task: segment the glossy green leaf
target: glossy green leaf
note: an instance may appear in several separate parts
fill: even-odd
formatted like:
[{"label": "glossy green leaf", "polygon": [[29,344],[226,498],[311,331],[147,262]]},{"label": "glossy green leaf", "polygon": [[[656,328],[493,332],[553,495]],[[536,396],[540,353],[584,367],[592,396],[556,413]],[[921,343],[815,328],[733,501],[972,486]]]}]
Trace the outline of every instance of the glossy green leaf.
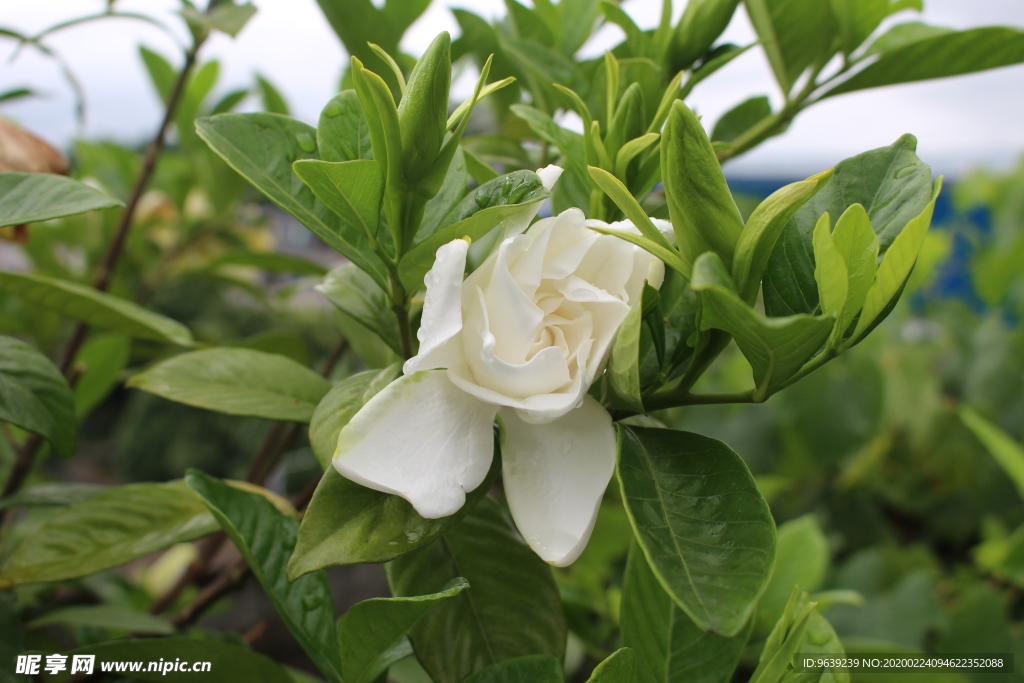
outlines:
[{"label": "glossy green leaf", "polygon": [[0,173],[0,227],[37,222],[102,209],[123,206],[122,202],[104,195],[91,187],[80,182],[63,176],[40,173],[12,173]]},{"label": "glossy green leaf", "polygon": [[691,0],[686,5],[673,37],[669,58],[672,72],[690,68],[694,62],[710,50],[713,44],[724,31],[730,22],[740,1],[737,0]]},{"label": "glossy green leaf", "polygon": [[[416,236],[417,241],[423,240],[435,232],[442,226],[442,222],[449,212],[453,210],[466,195],[468,177],[467,170],[469,154],[460,147],[453,158],[441,187],[436,195],[428,201],[424,210],[424,216]],[[488,166],[491,171],[491,175],[485,182],[492,180],[499,175]]]},{"label": "glossy green leaf", "polygon": [[293,578],[329,566],[386,562],[425,545],[455,526],[489,491],[500,470],[499,458],[495,458],[484,482],[467,496],[466,502],[460,510],[449,517],[426,519],[420,516],[406,500],[400,497],[366,488],[341,476],[333,467],[328,468],[316,490],[301,524],[295,551],[289,563],[289,576]]},{"label": "glossy green leaf", "polygon": [[613,201],[639,231],[649,240],[668,250],[673,250],[672,245],[656,226],[647,214],[621,181],[606,170],[592,166],[588,170],[592,179]]},{"label": "glossy green leaf", "polygon": [[830,180],[832,173],[831,169],[779,189],[759,204],[749,218],[737,244],[732,274],[742,299],[750,303],[755,301],[771,254],[779,237],[794,214]]},{"label": "glossy green leaf", "polygon": [[636,679],[637,658],[633,650],[625,646],[611,654],[595,668],[587,683],[633,683]]},{"label": "glossy green leaf", "polygon": [[840,218],[832,235],[832,239],[843,260],[848,280],[846,301],[842,314],[833,334],[833,339],[838,342],[862,308],[868,292],[874,282],[877,265],[879,242],[864,207],[859,204],[852,204]]},{"label": "glossy green leaf", "polygon": [[47,439],[58,456],[66,458],[73,456],[75,450],[77,421],[74,396],[64,376],[51,361],[29,345],[11,337],[0,336],[0,422],[6,422]]},{"label": "glossy green leaf", "polygon": [[233,168],[282,209],[290,214],[327,244],[371,275],[383,287],[387,286],[387,275],[383,265],[373,252],[365,238],[355,227],[344,225],[336,215],[315,199],[313,193],[292,170],[292,164],[301,159],[317,159],[317,131],[306,124],[275,114],[255,113],[251,114],[223,114],[198,120],[196,124],[197,132],[204,141]]},{"label": "glossy green leaf", "polygon": [[249,3],[238,5],[233,2],[229,1],[221,3],[205,12],[201,12],[189,5],[182,10],[181,14],[190,24],[200,26],[207,30],[216,30],[233,37],[237,35],[257,12],[257,8]]},{"label": "glossy green leaf", "polygon": [[39,529],[13,550],[0,572],[0,587],[26,583],[58,581],[81,577],[123,564],[178,543],[195,540],[216,531],[218,525],[201,501],[180,480],[163,484],[133,484],[109,489],[68,506],[49,516]]},{"label": "glossy green leaf", "polygon": [[661,165],[666,197],[679,248],[686,262],[693,263],[699,255],[707,251],[715,251],[727,266],[731,267],[735,248],[743,230],[743,222],[725,179],[711,143],[694,114],[681,102],[674,102],[661,142]]},{"label": "glossy green leaf", "polygon": [[386,295],[371,278],[353,264],[344,264],[331,271],[315,289],[325,296],[328,300],[346,314],[374,333],[382,341],[397,353],[401,353],[397,320]]},{"label": "glossy green leaf", "polygon": [[929,25],[921,22],[909,22],[895,25],[872,42],[861,58],[865,58],[887,52],[891,52],[915,43],[941,35],[953,33],[954,29]]},{"label": "glossy green leaf", "polygon": [[310,444],[322,468],[326,470],[330,469],[333,456],[337,446],[338,436],[341,430],[367,401],[382,390],[392,381],[401,375],[401,365],[395,364],[381,370],[370,370],[353,375],[335,385],[321,400],[312,416],[309,428],[309,438]]},{"label": "glossy green leaf", "polygon": [[920,214],[930,202],[932,194],[931,170],[915,154],[917,141],[912,135],[904,135],[892,145],[869,151],[845,160],[836,165],[832,179],[788,221],[770,256],[764,280],[764,301],[766,313],[772,317],[815,312],[819,304],[814,271],[812,236],[818,218],[825,212],[840,218],[852,204],[861,204],[866,211],[879,241],[879,254],[883,254],[911,220]]},{"label": "glossy green leaf", "polygon": [[422,618],[442,602],[460,594],[470,586],[462,577],[453,580],[438,593],[411,597],[377,598],[362,601],[352,606],[339,620],[337,631],[338,646],[340,651],[345,683],[373,683],[391,662],[387,656],[405,638],[405,634]]},{"label": "glossy green leaf", "polygon": [[893,46],[880,54],[878,58],[824,95],[828,97],[863,89],[959,75],[1003,67],[1024,62],[1024,31],[1008,27],[985,27],[959,31],[934,32],[930,37]]},{"label": "glossy green leaf", "polygon": [[405,255],[399,266],[399,274],[403,284],[409,291],[417,291],[422,287],[423,278],[432,266],[437,249],[455,239],[464,238],[476,241],[498,226],[516,227],[519,231],[526,226],[536,213],[538,203],[550,196],[538,175],[531,171],[517,171],[502,176],[479,187],[471,192],[440,221],[441,228],[429,237],[418,244]]},{"label": "glossy green leaf", "polygon": [[942,187],[942,176],[936,182],[931,201],[920,214],[908,222],[904,230],[895,238],[878,267],[874,282],[868,291],[856,328],[851,337],[850,345],[860,340],[884,318],[898,297],[911,273],[930,226],[935,204]]},{"label": "glossy green leaf", "polygon": [[740,136],[772,113],[770,102],[767,96],[761,96],[748,99],[727,112],[719,119],[714,128],[710,139],[715,142],[731,142]]},{"label": "glossy green leaf", "polygon": [[265,496],[235,487],[196,470],[190,470],[185,479],[188,486],[202,499],[249,565],[291,633],[316,665],[330,680],[341,681],[339,651],[334,636],[334,605],[326,575],[321,572],[304,576],[290,583],[286,575],[286,566],[295,544],[298,528],[298,520],[281,512]]},{"label": "glossy green leaf", "polygon": [[75,414],[80,419],[106,398],[118,384],[129,361],[131,342],[128,337],[117,335],[97,335],[86,342],[75,358],[75,366],[82,370],[74,388]]},{"label": "glossy green leaf", "polygon": [[627,560],[623,589],[621,623],[623,644],[636,652],[636,671],[638,683],[673,683],[680,680],[689,683],[729,683],[738,664],[749,635],[749,627],[730,638],[702,631],[665,591],[638,546],[634,545]]},{"label": "glossy green leaf", "polygon": [[[225,671],[231,680],[244,681],[248,683],[294,683],[282,667],[272,659],[242,646],[223,640],[208,639],[189,636],[174,636],[165,638],[155,638],[113,641],[86,646],[64,653],[70,657],[75,654],[95,654],[97,663],[94,670],[99,671],[99,662],[146,662],[141,671],[130,673],[133,679],[144,681],[182,683],[225,680]],[[209,672],[147,670],[150,662],[159,664],[162,659],[169,664],[176,661],[209,663]]]},{"label": "glossy green leaf", "polygon": [[962,405],[959,409],[959,415],[965,426],[967,426],[995,459],[1013,482],[1021,496],[1024,497],[1024,448],[1001,429],[984,418],[968,406]]},{"label": "glossy green leaf", "polygon": [[764,400],[796,374],[809,359],[822,347],[833,328],[834,319],[827,317],[816,317],[804,314],[782,318],[768,318],[740,298],[724,267],[714,254],[701,255],[694,267],[691,287],[700,294],[701,304],[700,325],[702,330],[719,329],[731,334],[752,367],[756,399]]},{"label": "glossy green leaf", "polygon": [[437,157],[444,141],[447,128],[449,93],[451,81],[451,42],[448,32],[441,32],[432,42],[411,72],[406,89],[398,108],[398,119],[400,128],[403,159],[403,173],[408,180],[416,181],[425,175]]},{"label": "glossy green leaf", "polygon": [[283,356],[238,348],[216,348],[178,355],[161,362],[132,377],[127,386],[143,390],[170,400],[217,412],[307,423],[320,400],[331,388],[330,382],[311,370]]},{"label": "glossy green leaf", "polygon": [[482,185],[500,176],[500,174],[482,157],[475,153],[463,148],[462,151],[468,176],[477,184]]},{"label": "glossy green leaf", "polygon": [[507,660],[487,667],[466,679],[463,683],[563,683],[563,668],[560,662],[550,655],[528,655]]},{"label": "glossy green leaf", "polygon": [[173,66],[161,55],[143,46],[139,46],[139,52],[150,79],[161,100],[165,102],[173,87],[176,77],[176,72]]},{"label": "glossy green leaf", "polygon": [[340,162],[371,158],[372,152],[367,122],[357,95],[354,90],[346,90],[333,97],[322,109],[317,128],[317,144],[321,160],[332,162]]},{"label": "glossy green leaf", "polygon": [[398,558],[387,565],[389,583],[394,594],[400,596],[422,595],[438,590],[454,577],[463,576],[472,588],[444,603],[417,623],[410,634],[417,658],[436,683],[458,683],[487,666],[516,657],[534,654],[548,654],[561,661],[565,653],[566,625],[557,590],[550,569],[521,540],[496,503],[486,498],[473,508],[461,523],[430,545]]},{"label": "glossy green leaf", "polygon": [[662,587],[701,629],[731,637],[742,631],[767,583],[775,558],[776,534],[771,514],[744,462],[723,443],[700,435],[675,430],[628,427],[618,424],[618,474],[624,501],[639,545]]},{"label": "glossy green leaf", "polygon": [[144,612],[139,612],[124,606],[110,604],[100,605],[76,606],[56,609],[34,619],[25,626],[30,629],[53,625],[61,625],[75,627],[86,627],[129,632],[135,634],[169,635],[175,632],[174,626],[164,619]]},{"label": "glossy green leaf", "polygon": [[58,311],[71,318],[85,322],[92,326],[137,338],[186,346],[193,346],[193,340],[188,328],[176,321],[143,308],[127,300],[72,282],[35,275],[0,271],[0,291],[17,295],[37,305]]},{"label": "glossy green leaf", "polygon": [[358,160],[343,162],[328,162],[316,160],[299,160],[293,166],[294,171],[312,190],[316,197],[345,221],[360,230],[369,240],[376,239],[377,230],[384,190],[384,177],[383,170],[378,162],[373,160]]},{"label": "glossy green leaf", "polygon": [[755,634],[761,636],[768,633],[782,615],[796,585],[802,591],[812,592],[821,587],[828,569],[829,559],[828,541],[813,515],[806,515],[781,525],[778,529],[778,546],[776,562],[769,584],[759,602],[756,615]]},{"label": "glossy green leaf", "polygon": [[826,316],[840,316],[846,303],[848,292],[848,277],[845,262],[842,255],[837,248],[832,238],[831,217],[826,212],[820,218],[813,232],[812,242],[815,256],[815,269],[814,274],[818,287],[822,314]]},{"label": "glossy green leaf", "polygon": [[821,0],[744,0],[748,14],[779,84],[784,92],[788,93],[797,79],[806,69],[827,57],[838,30],[830,4]]}]

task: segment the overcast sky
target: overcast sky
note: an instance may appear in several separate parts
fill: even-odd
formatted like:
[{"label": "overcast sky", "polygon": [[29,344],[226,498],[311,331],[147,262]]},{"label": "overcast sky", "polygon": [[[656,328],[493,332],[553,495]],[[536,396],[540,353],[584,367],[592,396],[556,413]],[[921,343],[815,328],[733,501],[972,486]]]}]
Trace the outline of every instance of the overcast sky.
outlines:
[{"label": "overcast sky", "polygon": [[[890,143],[903,133],[912,132],[920,138],[919,153],[940,172],[956,175],[973,166],[1008,167],[1024,152],[1024,65],[986,73],[851,94],[826,101],[801,114],[789,131],[729,165],[733,175],[810,174],[863,150]],[[260,11],[236,40],[219,34],[204,48],[204,58],[218,58],[222,67],[217,93],[252,83],[256,71],[265,75],[282,90],[296,117],[314,123],[322,106],[334,94],[346,55],[313,0],[254,0]],[[177,49],[173,40],[148,24],[124,20],[109,20],[61,32],[47,42],[71,62],[87,93],[88,115],[84,135],[134,142],[151,135],[161,113],[137,54],[140,43],[171,57]],[[0,114],[13,119],[62,146],[77,134],[71,92],[52,61],[26,50],[12,63],[13,42],[0,42],[0,93],[17,86],[32,86],[46,97],[0,106]],[[750,96],[769,94],[777,104],[779,97],[762,51],[755,48],[697,88],[688,102],[710,121]],[[925,22],[958,28],[1000,24],[1024,28],[1024,0],[925,0]],[[3,26],[30,33],[61,20],[103,9],[105,0],[4,0]],[[448,7],[466,7],[490,19],[504,13],[503,0],[437,0],[406,35],[402,48],[418,55],[439,30],[459,33]],[[172,11],[180,5],[174,0],[120,0],[120,9],[156,13],[184,34]],[[626,0],[623,6],[643,27],[657,22],[661,0]],[[723,38],[742,45],[755,39],[753,31],[742,6]],[[622,37],[617,27],[607,27],[584,48],[584,54],[599,54]],[[471,76],[467,74],[456,86],[464,94]],[[903,13],[893,21],[915,20],[915,13]],[[677,15],[684,3],[677,0]]]}]

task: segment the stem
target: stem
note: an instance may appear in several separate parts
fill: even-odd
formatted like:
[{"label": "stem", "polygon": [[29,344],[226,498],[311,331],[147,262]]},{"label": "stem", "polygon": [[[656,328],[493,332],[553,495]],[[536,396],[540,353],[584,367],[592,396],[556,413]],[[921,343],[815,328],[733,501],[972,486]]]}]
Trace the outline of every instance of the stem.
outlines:
[{"label": "stem", "polygon": [[[167,132],[173,120],[198,53],[203,41],[199,39],[186,54],[185,62],[166,103],[164,116],[156,135],[149,145],[142,166],[115,232],[93,284],[94,289],[103,293],[109,288],[111,276],[121,255],[132,224],[132,218],[139,202],[154,172],[161,153],[165,145]],[[27,439],[19,453],[0,497],[5,498],[19,490],[31,469],[43,439],[32,436]],[[76,356],[88,333],[89,325],[79,321],[62,355],[59,367],[64,374],[68,375]]]},{"label": "stem", "polygon": [[394,271],[391,271],[391,298],[393,302],[392,309],[396,317],[398,325],[403,359],[409,359],[413,357],[413,349],[412,334],[409,320],[408,303],[408,296],[403,285]]}]

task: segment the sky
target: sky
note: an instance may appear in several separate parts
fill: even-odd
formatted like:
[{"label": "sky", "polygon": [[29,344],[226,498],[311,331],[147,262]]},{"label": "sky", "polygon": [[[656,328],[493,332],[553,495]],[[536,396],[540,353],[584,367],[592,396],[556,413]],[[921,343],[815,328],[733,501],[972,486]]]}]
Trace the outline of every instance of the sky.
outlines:
[{"label": "sky", "polygon": [[[801,114],[787,132],[727,166],[733,176],[810,175],[862,151],[888,144],[907,131],[919,137],[918,153],[938,171],[955,177],[974,167],[1009,168],[1024,152],[1024,65],[984,73],[855,93],[826,100]],[[61,147],[77,135],[135,143],[152,136],[162,111],[137,54],[142,44],[180,63],[180,49],[173,38],[146,23],[121,19],[97,22],[59,32],[46,42],[70,63],[86,91],[87,117],[84,130],[75,121],[73,96],[54,62],[28,49],[11,61],[15,43],[0,39],[0,92],[29,85],[43,96],[0,105],[0,115],[13,119]],[[204,46],[203,59],[219,59],[221,76],[215,94],[253,84],[256,72],[266,76],[286,96],[295,117],[314,123],[324,103],[335,93],[346,54],[313,0],[253,0],[260,11],[236,39],[218,34]],[[755,47],[695,89],[687,103],[710,122],[749,97],[768,94],[777,106],[781,99],[762,51]],[[996,24],[1024,28],[1023,0],[926,0],[923,16],[908,11],[890,19],[889,23],[914,20],[961,29]],[[104,9],[106,0],[5,0],[0,26],[30,33],[66,19]],[[420,54],[441,29],[459,33],[449,7],[467,8],[489,19],[504,15],[503,0],[436,0],[405,36],[401,47],[409,54]],[[182,43],[186,33],[173,11],[180,5],[173,0],[120,0],[119,9],[153,14],[170,24]],[[662,0],[626,0],[623,6],[643,28],[656,24]],[[755,36],[742,5],[721,40],[741,44],[752,42]],[[599,32],[581,52],[586,56],[598,55],[621,40],[621,31],[612,25]],[[469,70],[456,80],[455,96],[467,95],[475,76]],[[675,0],[677,16],[685,3]]]}]

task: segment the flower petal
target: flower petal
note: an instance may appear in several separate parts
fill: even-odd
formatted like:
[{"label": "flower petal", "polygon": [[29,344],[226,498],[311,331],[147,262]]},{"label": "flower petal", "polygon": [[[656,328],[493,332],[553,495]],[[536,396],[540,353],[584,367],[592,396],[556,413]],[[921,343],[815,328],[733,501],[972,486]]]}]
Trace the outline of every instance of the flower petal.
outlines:
[{"label": "flower petal", "polygon": [[562,168],[556,165],[549,165],[544,168],[536,171],[541,180],[543,185],[547,190],[551,190],[564,171]]},{"label": "flower petal", "polygon": [[512,515],[520,532],[533,550],[545,561],[560,567],[569,565],[580,556],[592,532],[600,503],[614,470],[616,449],[615,434],[610,415],[597,401],[587,395],[581,406],[555,421],[544,424],[527,424],[512,410],[504,407],[500,412],[504,488]]},{"label": "flower petal", "polygon": [[493,457],[493,423],[496,407],[473,398],[452,384],[443,370],[419,372],[399,378],[370,400],[340,432],[332,464],[341,475],[364,486],[403,497],[425,518],[438,518],[453,514],[464,504],[466,492],[473,490],[483,482]]},{"label": "flower petal", "polygon": [[405,362],[404,374],[410,375],[418,371],[448,366],[452,362],[451,349],[447,343],[462,330],[461,300],[463,280],[469,243],[462,239],[457,239],[437,249],[434,265],[424,278],[427,288],[420,327],[417,334],[420,344],[418,355]]}]

